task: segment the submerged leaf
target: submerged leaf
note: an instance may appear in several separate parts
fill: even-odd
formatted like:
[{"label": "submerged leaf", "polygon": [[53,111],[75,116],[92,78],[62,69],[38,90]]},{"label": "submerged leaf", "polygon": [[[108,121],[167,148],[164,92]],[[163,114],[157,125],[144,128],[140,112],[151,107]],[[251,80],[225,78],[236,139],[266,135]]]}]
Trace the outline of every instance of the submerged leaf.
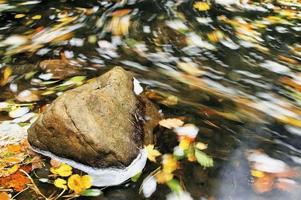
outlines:
[{"label": "submerged leaf", "polygon": [[143,172],[140,172],[135,175],[136,176],[131,177],[131,179],[133,182],[137,182],[140,177],[142,173]]},{"label": "submerged leaf", "polygon": [[168,180],[167,184],[170,189],[174,192],[178,193],[182,191],[182,188],[178,180],[174,179],[173,179],[169,181]]},{"label": "submerged leaf", "polygon": [[82,196],[96,197],[101,195],[102,193],[103,192],[99,189],[87,189],[81,193],[79,194]]}]

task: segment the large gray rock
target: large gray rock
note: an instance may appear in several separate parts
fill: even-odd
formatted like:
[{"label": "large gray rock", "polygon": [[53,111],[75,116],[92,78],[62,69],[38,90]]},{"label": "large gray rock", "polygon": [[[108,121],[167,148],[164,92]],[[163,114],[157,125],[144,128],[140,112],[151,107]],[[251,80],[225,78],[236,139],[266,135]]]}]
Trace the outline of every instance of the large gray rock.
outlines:
[{"label": "large gray rock", "polygon": [[119,67],[115,67],[110,71],[99,77],[94,79],[79,87],[68,91],[63,94],[54,101],[28,130],[28,139],[30,144],[35,148],[44,151],[50,152],[54,155],[72,160],[93,167],[116,167],[122,168],[128,166],[137,156],[145,143],[151,143],[153,139],[152,130],[156,125],[159,118],[158,112],[153,104],[143,96],[137,96],[133,90],[133,75]]}]

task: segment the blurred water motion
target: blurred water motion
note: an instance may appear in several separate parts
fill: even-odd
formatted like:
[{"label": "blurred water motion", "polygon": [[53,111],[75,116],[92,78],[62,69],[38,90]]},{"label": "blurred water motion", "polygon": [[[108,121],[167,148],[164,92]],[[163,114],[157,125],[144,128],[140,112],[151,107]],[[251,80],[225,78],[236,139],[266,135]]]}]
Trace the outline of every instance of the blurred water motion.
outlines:
[{"label": "blurred water motion", "polygon": [[[36,110],[42,105],[53,100],[64,91],[85,81],[84,77],[73,79],[69,77],[76,74],[92,78],[114,66],[119,65],[133,71],[148,91],[147,95],[158,104],[166,115],[189,115],[189,119],[200,126],[199,138],[209,143],[209,154],[213,155],[217,163],[214,169],[199,174],[197,167],[185,166],[184,171],[198,174],[190,180],[187,174],[183,178],[189,192],[195,199],[214,197],[218,199],[252,199],[298,199],[299,193],[295,188],[290,194],[282,193],[288,190],[283,181],[289,182],[287,177],[272,176],[271,194],[264,195],[252,187],[252,181],[259,184],[259,178],[251,174],[252,167],[245,152],[260,151],[261,158],[253,158],[253,164],[263,159],[266,167],[271,162],[282,162],[289,167],[299,171],[301,151],[301,43],[301,1],[216,1],[156,1],[152,0],[136,1],[59,1],[28,1],[24,2],[0,0],[0,72],[0,101],[35,101]],[[58,69],[58,65],[62,68],[61,75],[56,78],[48,74]],[[292,179],[296,187],[300,189],[300,181],[297,175]],[[165,199],[164,195],[156,194],[150,199]]]}]

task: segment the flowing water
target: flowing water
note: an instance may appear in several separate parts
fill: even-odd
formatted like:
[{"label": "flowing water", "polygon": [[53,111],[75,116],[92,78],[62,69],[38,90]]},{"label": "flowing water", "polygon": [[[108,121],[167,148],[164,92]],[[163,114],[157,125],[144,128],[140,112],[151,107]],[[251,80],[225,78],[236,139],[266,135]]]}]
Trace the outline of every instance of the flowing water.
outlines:
[{"label": "flowing water", "polygon": [[[296,1],[257,1],[243,2],[230,0],[202,3],[190,0],[126,0],[118,2],[105,0],[47,1],[36,0],[32,1],[0,0],[0,69],[3,80],[8,68],[12,70],[12,76],[2,82],[0,89],[0,101],[20,101],[20,92],[26,90],[35,93],[27,98],[34,98],[36,110],[55,99],[61,92],[74,86],[66,84],[66,76],[71,69],[65,66],[59,81],[53,81],[49,75],[38,66],[43,61],[51,67],[51,62],[74,64],[82,69],[76,74],[92,78],[115,66],[121,66],[135,73],[150,97],[160,108],[166,117],[175,117],[182,116],[199,127],[198,139],[209,144],[206,153],[214,158],[214,168],[205,169],[195,163],[182,162],[181,176],[186,189],[196,199],[300,199],[300,177],[278,176],[271,191],[263,193],[254,191],[254,178],[251,174],[251,167],[247,159],[247,151],[257,151],[283,162],[292,169],[299,171],[301,160],[301,5]],[[144,199],[138,192],[141,182],[104,189],[104,195],[96,199]],[[161,152],[170,152],[176,144],[175,136],[164,129],[157,144]],[[164,199],[170,191],[166,186],[160,185],[150,199]],[[0,120],[8,119],[7,115],[2,113]],[[290,183],[283,185],[282,179]],[[146,171],[151,171],[151,164]]]}]

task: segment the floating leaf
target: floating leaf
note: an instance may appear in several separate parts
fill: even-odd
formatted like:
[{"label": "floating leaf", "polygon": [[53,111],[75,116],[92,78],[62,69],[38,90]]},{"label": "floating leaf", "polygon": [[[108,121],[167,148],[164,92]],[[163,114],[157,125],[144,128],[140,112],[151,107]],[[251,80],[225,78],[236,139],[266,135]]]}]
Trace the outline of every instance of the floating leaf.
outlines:
[{"label": "floating leaf", "polygon": [[213,159],[203,152],[197,149],[195,151],[195,156],[199,164],[204,167],[213,167]]},{"label": "floating leaf", "polygon": [[103,192],[99,189],[87,189],[83,192],[79,194],[82,196],[95,197],[96,197],[101,195],[102,193]]},{"label": "floating leaf", "polygon": [[11,195],[7,194],[9,193],[4,192],[0,192],[0,199],[3,200],[10,200],[11,199]]},{"label": "floating leaf", "polygon": [[54,174],[56,174],[63,177],[67,177],[71,175],[72,173],[72,167],[66,164],[62,163],[59,167],[55,168],[54,167],[50,168],[50,171]]},{"label": "floating leaf", "polygon": [[270,175],[266,175],[266,176],[260,178],[256,178],[254,182],[253,183],[253,188],[255,192],[259,193],[263,193],[271,191],[273,188],[274,181],[274,177]]},{"label": "floating leaf", "polygon": [[11,67],[6,67],[3,72],[3,76],[1,80],[0,78],[0,86],[3,86],[7,84],[11,75],[12,75],[12,71]]},{"label": "floating leaf", "polygon": [[40,182],[45,183],[49,183],[50,182],[49,179],[45,178],[42,178],[38,179]]},{"label": "floating leaf", "polygon": [[167,186],[174,192],[178,193],[182,191],[182,188],[178,180],[174,179],[171,180],[167,182]]},{"label": "floating leaf", "polygon": [[21,169],[27,172],[28,172],[32,169],[31,168],[30,166],[24,166],[26,167],[21,167],[17,172],[9,176],[0,178],[0,186],[9,189],[7,188],[12,188],[18,192],[22,191],[26,186],[27,184],[31,183],[31,182],[27,176],[22,172],[19,170]]},{"label": "floating leaf", "polygon": [[159,120],[159,125],[160,125],[166,128],[170,129],[179,127],[183,125],[185,123],[181,120],[176,118],[167,118],[169,119],[164,119],[160,121]]},{"label": "floating leaf", "polygon": [[73,174],[75,175],[70,176],[68,180],[68,187],[72,190],[77,194],[79,194],[81,193],[92,186],[92,182],[91,177],[87,175],[81,176],[77,174]]},{"label": "floating leaf", "polygon": [[163,167],[163,171],[169,173],[171,173],[177,169],[178,169],[179,165],[178,161],[174,158],[174,156],[169,154],[165,154],[163,157],[162,163]]},{"label": "floating leaf", "polygon": [[154,146],[155,145],[151,144],[145,147],[147,152],[147,156],[150,161],[155,162],[156,162],[156,157],[160,156],[161,154],[158,150],[154,149]]},{"label": "floating leaf", "polygon": [[20,166],[17,164],[16,164],[11,167],[1,168],[0,166],[0,177],[6,177],[14,173],[18,170]]},{"label": "floating leaf", "polygon": [[195,144],[195,148],[199,149],[200,150],[204,150],[208,148],[208,145],[204,143],[200,142],[198,142]]},{"label": "floating leaf", "polygon": [[174,175],[171,173],[163,171],[160,171],[160,172],[156,174],[156,179],[158,183],[162,184],[166,183],[171,180],[172,180]]},{"label": "floating leaf", "polygon": [[195,8],[200,11],[206,11],[210,9],[210,5],[208,3],[204,2],[197,2],[194,4],[194,8]]},{"label": "floating leaf", "polygon": [[142,173],[143,172],[140,172],[135,175],[136,176],[131,177],[131,179],[133,182],[137,182],[140,177]]},{"label": "floating leaf", "polygon": [[54,185],[58,188],[60,188],[66,190],[67,188],[67,184],[66,186],[67,182],[67,181],[61,178],[57,178],[56,180],[55,178]]},{"label": "floating leaf", "polygon": [[27,107],[20,107],[16,109],[9,112],[9,117],[14,118],[22,117],[24,115],[29,112],[30,109]]}]

